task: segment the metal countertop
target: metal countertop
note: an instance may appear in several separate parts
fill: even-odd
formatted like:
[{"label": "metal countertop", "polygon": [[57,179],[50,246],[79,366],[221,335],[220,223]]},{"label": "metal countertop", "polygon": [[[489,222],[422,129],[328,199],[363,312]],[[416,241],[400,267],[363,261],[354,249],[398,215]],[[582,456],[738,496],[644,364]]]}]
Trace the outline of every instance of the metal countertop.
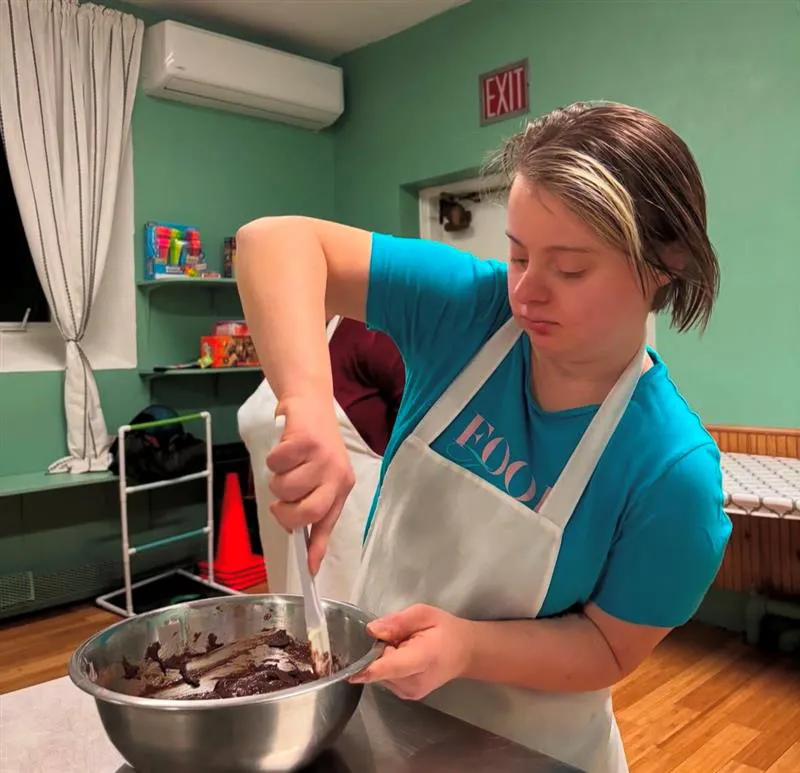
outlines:
[{"label": "metal countertop", "polygon": [[[476,728],[419,703],[402,701],[381,688],[367,687],[358,710],[336,745],[305,769],[304,773],[460,773],[467,770],[471,773],[582,773],[576,769]],[[9,773],[134,773],[108,740],[92,698],[79,690],[66,676],[46,683],[0,696],[0,770]]]}]

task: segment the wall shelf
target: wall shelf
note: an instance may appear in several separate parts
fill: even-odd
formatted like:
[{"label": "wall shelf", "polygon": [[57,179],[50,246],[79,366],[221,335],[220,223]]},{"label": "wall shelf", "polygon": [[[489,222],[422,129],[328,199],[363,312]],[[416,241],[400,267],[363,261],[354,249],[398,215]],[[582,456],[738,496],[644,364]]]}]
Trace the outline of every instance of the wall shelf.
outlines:
[{"label": "wall shelf", "polygon": [[143,291],[149,293],[161,288],[176,286],[184,287],[189,286],[200,286],[208,288],[236,287],[236,279],[226,277],[205,279],[201,278],[177,277],[176,278],[157,280],[141,280],[137,281],[137,286]]},{"label": "wall shelf", "polygon": [[240,367],[206,368],[193,368],[158,371],[154,369],[143,369],[139,370],[140,376],[153,378],[187,376],[224,375],[232,373],[258,373],[262,372],[261,367],[251,366],[244,366]]}]

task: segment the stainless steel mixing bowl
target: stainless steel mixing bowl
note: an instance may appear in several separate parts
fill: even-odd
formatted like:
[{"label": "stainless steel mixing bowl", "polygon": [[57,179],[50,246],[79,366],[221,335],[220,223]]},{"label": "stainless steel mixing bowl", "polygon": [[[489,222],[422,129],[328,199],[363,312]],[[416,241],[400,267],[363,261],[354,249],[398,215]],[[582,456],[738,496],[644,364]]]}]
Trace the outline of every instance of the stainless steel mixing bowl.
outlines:
[{"label": "stainless steel mixing bowl", "polygon": [[352,605],[326,600],[322,601],[329,627],[332,651],[345,667],[333,676],[265,695],[207,700],[156,699],[131,695],[131,683],[122,676],[122,656],[130,663],[140,663],[149,644],[159,641],[164,659],[212,633],[224,644],[252,637],[267,627],[285,628],[291,636],[306,637],[302,596],[266,594],[212,598],[180,604],[120,621],[87,640],[74,652],[68,669],[72,682],[94,697],[106,734],[122,756],[139,773],[286,773],[306,764],[335,742],[357,708],[364,687],[348,683],[347,678],[365,668],[379,654],[379,646],[365,630],[370,618]]}]

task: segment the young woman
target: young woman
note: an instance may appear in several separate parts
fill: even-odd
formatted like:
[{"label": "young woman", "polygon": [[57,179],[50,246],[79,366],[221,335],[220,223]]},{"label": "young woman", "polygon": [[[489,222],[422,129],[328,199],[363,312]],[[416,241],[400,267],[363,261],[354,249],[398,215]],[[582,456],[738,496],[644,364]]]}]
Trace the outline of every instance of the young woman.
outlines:
[{"label": "young woman", "polygon": [[664,124],[645,112],[619,104],[576,104],[533,121],[498,154],[508,181],[508,262],[483,261],[442,244],[388,236],[302,217],[264,218],[242,227],[237,238],[237,277],[245,312],[266,374],[287,420],[283,439],[266,460],[273,474],[274,515],[285,528],[313,524],[309,563],[317,568],[353,478],[331,406],[331,371],[323,329],[326,313],[354,317],[394,338],[408,371],[405,393],[372,508],[353,603],[379,616],[370,631],[390,646],[358,680],[381,683],[403,697],[419,700],[592,773],[623,773],[627,766],[610,699],[610,686],[635,669],[669,631],[690,619],[718,571],[731,527],[723,509],[718,448],[669,377],[665,362],[645,345],[647,314],[664,310],[679,331],[706,324],[718,289],[718,263],[706,232],[705,197],[700,175],[687,145]]}]

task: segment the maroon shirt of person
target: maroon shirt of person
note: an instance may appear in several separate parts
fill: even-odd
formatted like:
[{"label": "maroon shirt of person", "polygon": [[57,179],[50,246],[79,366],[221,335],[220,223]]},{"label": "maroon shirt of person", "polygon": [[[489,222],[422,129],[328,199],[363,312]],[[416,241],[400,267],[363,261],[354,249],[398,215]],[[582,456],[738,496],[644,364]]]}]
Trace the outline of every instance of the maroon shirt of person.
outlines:
[{"label": "maroon shirt of person", "polygon": [[392,340],[385,334],[369,330],[364,323],[346,318],[342,318],[330,341],[330,352],[335,399],[366,443],[376,453],[383,456],[396,419],[405,384],[405,367],[399,351]]}]

